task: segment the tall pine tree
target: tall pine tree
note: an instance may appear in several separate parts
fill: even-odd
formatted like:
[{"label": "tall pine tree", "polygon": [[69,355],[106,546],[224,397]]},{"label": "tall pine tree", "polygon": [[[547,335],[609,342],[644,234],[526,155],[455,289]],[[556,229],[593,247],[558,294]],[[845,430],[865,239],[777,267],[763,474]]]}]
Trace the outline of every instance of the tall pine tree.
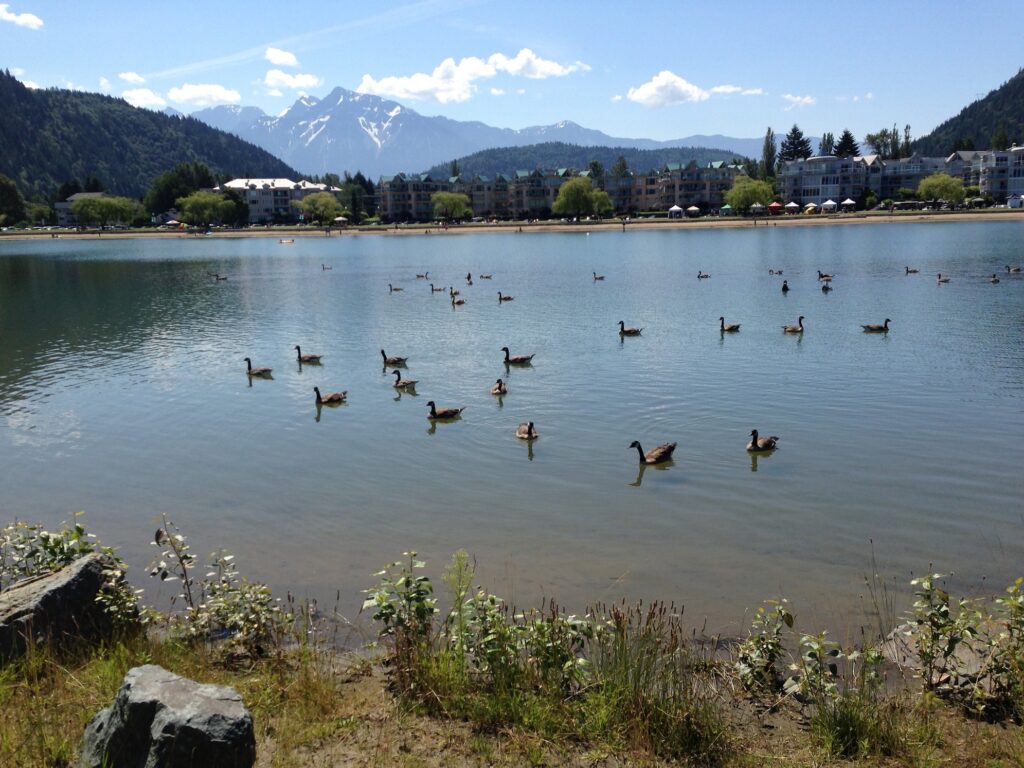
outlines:
[{"label": "tall pine tree", "polygon": [[761,166],[761,177],[766,179],[774,176],[776,167],[777,157],[777,150],[774,132],[770,126],[766,132],[763,144]]},{"label": "tall pine tree", "polygon": [[822,137],[819,143],[818,156],[834,155],[835,139],[832,132],[826,132]]},{"label": "tall pine tree", "polygon": [[810,140],[805,137],[803,133],[795,123],[788,133],[787,133],[780,146],[778,159],[781,162],[805,159],[811,156],[812,152]]},{"label": "tall pine tree", "polygon": [[844,129],[834,149],[834,154],[838,157],[852,157],[860,154],[859,145],[851,131],[848,129]]}]

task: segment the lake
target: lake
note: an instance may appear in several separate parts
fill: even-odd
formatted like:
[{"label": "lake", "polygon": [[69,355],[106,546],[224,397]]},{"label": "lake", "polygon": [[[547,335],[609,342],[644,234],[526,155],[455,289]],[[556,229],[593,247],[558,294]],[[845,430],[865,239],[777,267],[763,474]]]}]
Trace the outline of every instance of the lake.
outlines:
[{"label": "lake", "polygon": [[[521,607],[552,596],[576,611],[593,601],[669,599],[710,631],[738,631],[762,599],[788,596],[802,628],[850,632],[863,620],[863,580],[875,555],[881,573],[902,583],[929,568],[954,573],[953,589],[994,594],[1022,573],[1024,550],[1024,278],[1003,268],[1024,261],[1024,221],[641,231],[452,235],[309,237],[285,246],[270,238],[0,242],[0,516],[56,524],[82,509],[89,529],[122,551],[152,602],[171,594],[144,576],[161,512],[178,524],[198,555],[228,547],[245,576],[331,604],[353,619],[372,573],[407,549],[417,549],[436,583],[451,552],[463,547],[478,561],[478,581]],[[678,440],[673,464],[639,470],[633,439],[649,447]],[[410,358],[402,377],[420,380],[415,395],[395,392],[380,349]],[[751,428],[782,438],[774,454],[753,458],[744,450]],[[317,411],[312,387],[349,391],[347,404]],[[466,408],[460,420],[430,427],[429,402]],[[415,275],[427,271],[437,285],[454,286],[468,303],[457,308]],[[532,367],[505,369],[502,347],[535,356]],[[513,436],[517,424],[533,420],[542,437],[529,445]],[[273,379],[248,379],[243,359],[273,368]],[[320,366],[298,365],[294,345],[324,357]],[[892,320],[889,334],[867,334],[860,325]],[[620,338],[617,321],[644,328],[640,337]],[[820,291],[818,269],[835,275],[831,294]],[[719,334],[719,317],[743,326],[737,334]],[[510,392],[500,399],[488,393],[499,376]],[[804,314],[803,335],[781,332]],[[467,286],[465,274],[494,273]]]}]

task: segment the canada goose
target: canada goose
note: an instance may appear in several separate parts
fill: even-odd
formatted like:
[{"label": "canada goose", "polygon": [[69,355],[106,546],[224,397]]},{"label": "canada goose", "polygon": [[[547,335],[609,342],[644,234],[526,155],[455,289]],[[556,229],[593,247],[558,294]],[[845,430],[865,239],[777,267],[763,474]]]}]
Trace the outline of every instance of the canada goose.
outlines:
[{"label": "canada goose", "polygon": [[462,306],[467,302],[463,299],[452,296],[451,299],[451,303],[453,307],[458,306]]},{"label": "canada goose", "polygon": [[710,274],[704,273],[700,271],[698,271],[697,279],[706,279],[710,277]]},{"label": "canada goose", "polygon": [[883,325],[873,324],[866,324],[861,326],[865,332],[874,333],[887,333],[889,330],[890,319],[886,318]]},{"label": "canada goose", "polygon": [[315,364],[321,362],[322,355],[316,355],[310,354],[302,355],[300,346],[296,344],[295,349],[297,353],[297,360],[301,363],[306,363]]},{"label": "canada goose", "polygon": [[225,281],[229,278],[226,275],[222,276],[218,274],[214,275],[216,281]]},{"label": "canada goose", "polygon": [[493,395],[505,395],[508,391],[506,386],[503,380],[500,377],[490,389],[490,393]]},{"label": "canada goose", "polygon": [[1012,267],[1007,264],[1006,269],[1008,273],[1022,273],[1022,266],[1016,266]]},{"label": "canada goose", "polygon": [[908,266],[906,266],[905,269],[905,274],[907,275],[914,274],[918,274],[920,270],[916,268],[912,269]]},{"label": "canada goose", "polygon": [[333,266],[322,264],[322,269],[323,271],[332,270]]},{"label": "canada goose", "polygon": [[433,283],[430,283],[430,285],[431,291],[435,293],[444,291],[444,287],[436,288]]},{"label": "canada goose", "polygon": [[751,439],[746,448],[747,451],[752,453],[761,452],[765,452],[773,450],[777,447],[777,442],[780,438],[778,436],[762,437],[758,437],[758,430],[755,429],[750,432]]},{"label": "canada goose", "polygon": [[937,273],[937,282],[940,283],[946,283],[950,282],[950,278],[948,277],[943,277],[941,273]]},{"label": "canada goose", "polygon": [[434,401],[429,401],[426,405],[431,409],[427,419],[434,420],[449,420],[458,417],[464,410],[464,408],[447,408],[437,409],[435,405]]},{"label": "canada goose", "polygon": [[783,274],[783,270],[781,270],[769,269],[769,275],[781,276]]},{"label": "canada goose", "polygon": [[394,366],[403,365],[407,362],[407,357],[393,356],[387,356],[384,350],[382,348],[381,351],[382,357],[386,366]]},{"label": "canada goose", "polygon": [[393,373],[395,376],[395,381],[392,386],[397,389],[412,388],[418,383],[418,380],[412,380],[402,379],[399,371],[394,369]]},{"label": "canada goose", "polygon": [[770,268],[769,270],[769,274],[770,276],[775,275],[775,273],[774,269]]},{"label": "canada goose", "polygon": [[629,447],[636,448],[639,454],[641,464],[658,464],[670,460],[674,451],[677,446],[675,442],[660,445],[649,451],[645,455],[639,442],[634,440]]},{"label": "canada goose", "polygon": [[460,291],[456,291],[451,285],[449,289],[450,296],[452,297],[460,295]]},{"label": "canada goose", "polygon": [[821,288],[822,292],[826,294],[832,291],[833,289],[829,282],[824,282]]},{"label": "canada goose", "polygon": [[316,395],[316,405],[335,405],[344,402],[347,398],[347,391],[335,392],[325,395],[321,395],[319,388],[315,386],[313,389]]},{"label": "canada goose", "polygon": [[991,284],[997,284],[1001,281],[1000,280],[996,275],[994,272],[990,280]]},{"label": "canada goose", "polygon": [[734,324],[726,325],[724,322],[724,317],[720,317],[720,331],[724,333],[725,332],[738,332],[740,329],[740,324]]},{"label": "canada goose", "polygon": [[465,278],[467,283],[471,284],[472,282],[472,277],[471,273],[467,273],[466,278]]},{"label": "canada goose", "polygon": [[618,323],[620,328],[618,333],[622,336],[637,336],[641,335],[643,328],[638,328],[634,327],[626,328],[624,325],[624,321],[620,320]]},{"label": "canada goose", "polygon": [[787,325],[782,327],[785,333],[795,333],[793,334],[803,333],[804,330],[802,322],[805,316],[800,316],[797,325]]},{"label": "canada goose", "polygon": [[520,439],[527,440],[533,440],[539,438],[539,433],[535,430],[533,421],[526,423],[520,423],[516,430],[515,436]]},{"label": "canada goose", "polygon": [[389,282],[389,293],[397,292],[401,292],[405,289],[401,287],[395,287],[391,284]]},{"label": "canada goose", "polygon": [[425,271],[425,272],[421,274],[417,273],[416,276],[417,279],[428,279],[429,271]]},{"label": "canada goose", "polygon": [[514,300],[514,297],[509,295],[503,295],[499,290],[498,292],[499,302],[503,302],[510,301]]},{"label": "canada goose", "polygon": [[605,280],[605,276],[603,275],[599,275],[595,272],[593,272],[593,280],[596,281],[601,281]]},{"label": "canada goose", "polygon": [[489,280],[493,278],[492,274],[479,274],[478,277],[480,279],[485,279]]},{"label": "canada goose", "polygon": [[527,355],[510,356],[509,348],[507,346],[500,349],[505,353],[504,361],[506,365],[526,365],[530,364],[535,354]]},{"label": "canada goose", "polygon": [[254,368],[251,363],[251,359],[247,357],[244,359],[247,364],[247,374],[252,377],[263,377],[270,376],[272,369],[267,367],[258,367]]},{"label": "canada goose", "polygon": [[784,280],[782,285],[781,290],[784,293],[788,293],[790,289],[788,285],[788,280]]},{"label": "canada goose", "polygon": [[818,280],[825,281],[832,280],[834,276],[823,272],[817,269],[818,275]]}]

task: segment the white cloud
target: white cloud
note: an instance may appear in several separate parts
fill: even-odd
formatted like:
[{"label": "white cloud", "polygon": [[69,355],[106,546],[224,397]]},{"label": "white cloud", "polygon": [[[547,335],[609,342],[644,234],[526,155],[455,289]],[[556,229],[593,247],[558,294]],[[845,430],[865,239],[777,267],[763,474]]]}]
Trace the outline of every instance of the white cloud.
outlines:
[{"label": "white cloud", "polygon": [[123,72],[118,74],[118,78],[126,82],[134,84],[141,84],[145,82],[145,79],[140,75],[134,72],[130,71],[128,72]]},{"label": "white cloud", "polygon": [[430,99],[442,103],[467,101],[477,91],[476,80],[493,78],[499,73],[531,79],[543,79],[551,77],[561,77],[578,71],[587,71],[591,68],[582,62],[566,65],[540,58],[531,49],[523,48],[512,58],[500,53],[493,54],[485,60],[478,57],[465,57],[457,62],[451,57],[444,60],[430,73],[418,73],[407,76],[387,76],[378,80],[365,73],[356,91],[360,93],[391,96],[397,98],[420,100]]},{"label": "white cloud", "polygon": [[279,90],[282,88],[287,88],[295,90],[299,89],[314,88],[320,85],[321,81],[317,76],[310,74],[289,74],[277,69],[267,70],[263,83],[268,89],[275,90]]},{"label": "white cloud", "polygon": [[635,88],[630,88],[625,96],[630,100],[651,108],[693,101],[702,101],[709,98],[709,93],[703,89],[687,81],[683,78],[668,70],[663,70],[657,74],[649,81]]},{"label": "white cloud", "polygon": [[790,94],[785,94],[781,97],[790,105],[785,108],[785,111],[789,111],[795,108],[812,105],[816,103],[816,98],[810,95],[802,96],[798,96]]},{"label": "white cloud", "polygon": [[516,94],[519,95],[525,95],[526,93],[526,89],[522,88],[520,88],[516,90]]},{"label": "white cloud", "polygon": [[35,90],[37,89],[41,89],[41,86],[37,83],[33,81],[29,80],[25,80],[21,82],[26,88]]},{"label": "white cloud", "polygon": [[745,89],[741,92],[740,96],[747,96],[762,95],[764,94],[764,90],[760,88],[751,88],[749,89]]},{"label": "white cloud", "polygon": [[12,67],[9,71],[14,77],[19,78],[25,74],[25,69],[18,67]]},{"label": "white cloud", "polygon": [[264,58],[272,64],[280,66],[298,67],[298,61],[294,54],[278,48],[272,47],[268,47],[265,51]]},{"label": "white cloud", "polygon": [[611,96],[610,101],[615,102],[620,102],[623,98],[621,94],[616,94],[616,95]]},{"label": "white cloud", "polygon": [[864,95],[864,99],[869,101],[873,99],[873,94],[872,92],[868,92]]},{"label": "white cloud", "polygon": [[236,104],[241,102],[240,93],[236,90],[226,88],[218,84],[197,84],[185,83],[181,86],[173,88],[168,92],[168,98],[172,101],[199,107],[204,107],[228,104]]},{"label": "white cloud", "polygon": [[273,97],[280,97],[284,95],[283,92],[278,89],[271,89],[266,92],[266,95]]},{"label": "white cloud", "polygon": [[99,79],[99,84],[101,89],[105,91],[109,91],[111,87],[111,82],[105,77],[101,76]]},{"label": "white cloud", "polygon": [[489,93],[493,96],[502,96],[506,94],[505,90],[500,88],[491,88]]},{"label": "white cloud", "polygon": [[743,90],[740,86],[728,85],[721,85],[715,86],[710,89],[710,93],[715,94],[731,94],[739,92]]},{"label": "white cloud", "polygon": [[9,4],[0,4],[0,21],[4,21],[9,22],[24,28],[35,30],[42,28],[44,24],[42,18],[30,13],[13,13],[8,10]]},{"label": "white cloud", "polygon": [[121,95],[127,102],[133,106],[143,108],[153,108],[166,106],[166,100],[158,94],[147,88],[140,88],[136,89],[130,89],[123,91]]}]

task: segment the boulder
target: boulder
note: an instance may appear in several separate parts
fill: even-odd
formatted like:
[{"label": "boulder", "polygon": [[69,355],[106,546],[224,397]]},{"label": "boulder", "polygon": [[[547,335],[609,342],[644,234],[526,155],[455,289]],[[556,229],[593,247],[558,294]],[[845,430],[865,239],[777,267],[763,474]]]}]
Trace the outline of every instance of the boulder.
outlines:
[{"label": "boulder", "polygon": [[56,572],[28,579],[0,592],[0,663],[24,653],[28,638],[37,643],[50,642],[60,645],[66,645],[92,641],[108,636],[112,629],[112,623],[103,606],[95,600],[107,581],[103,571],[113,565],[107,557],[99,553],[92,553],[73,562]]},{"label": "boulder", "polygon": [[156,665],[145,665],[129,670],[112,705],[98,713],[87,727],[80,746],[79,768],[223,768],[248,768],[254,764],[256,751],[252,718],[236,690],[225,686],[202,684],[174,674]]}]

